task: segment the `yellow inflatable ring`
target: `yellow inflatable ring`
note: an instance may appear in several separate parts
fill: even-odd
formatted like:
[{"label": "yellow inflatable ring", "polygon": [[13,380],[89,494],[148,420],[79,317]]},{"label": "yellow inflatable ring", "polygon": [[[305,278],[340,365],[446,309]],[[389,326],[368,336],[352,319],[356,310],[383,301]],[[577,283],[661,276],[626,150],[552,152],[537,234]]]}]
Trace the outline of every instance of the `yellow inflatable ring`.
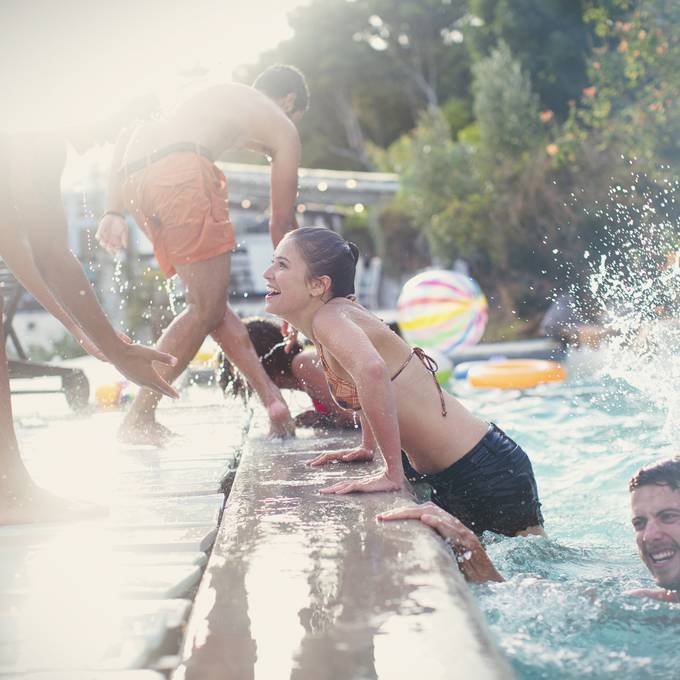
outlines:
[{"label": "yellow inflatable ring", "polygon": [[525,389],[532,388],[541,383],[558,382],[563,382],[567,376],[566,371],[563,366],[556,362],[544,360],[517,359],[504,361],[490,361],[471,367],[468,373],[468,382],[475,387],[486,388],[515,389]]}]

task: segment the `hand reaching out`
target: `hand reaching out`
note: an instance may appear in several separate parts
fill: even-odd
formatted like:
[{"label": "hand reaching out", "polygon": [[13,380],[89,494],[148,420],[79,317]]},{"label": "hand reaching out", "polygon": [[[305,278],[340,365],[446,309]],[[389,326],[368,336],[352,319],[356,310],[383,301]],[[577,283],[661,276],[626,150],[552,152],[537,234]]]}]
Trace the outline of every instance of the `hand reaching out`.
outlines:
[{"label": "hand reaching out", "polygon": [[158,374],[151,363],[154,361],[174,367],[178,360],[173,356],[142,345],[127,343],[123,345],[123,350],[119,356],[111,358],[111,362],[123,375],[136,384],[143,386],[170,397],[175,398],[180,397],[175,389]]}]

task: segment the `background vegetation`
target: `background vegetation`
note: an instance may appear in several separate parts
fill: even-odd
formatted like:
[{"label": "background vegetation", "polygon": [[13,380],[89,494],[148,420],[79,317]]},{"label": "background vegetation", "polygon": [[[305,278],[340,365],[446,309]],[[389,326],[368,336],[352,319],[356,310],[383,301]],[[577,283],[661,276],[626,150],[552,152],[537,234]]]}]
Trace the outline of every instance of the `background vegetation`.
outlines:
[{"label": "background vegetation", "polygon": [[[553,294],[583,277],[599,253],[616,254],[618,244],[645,237],[645,229],[676,231],[677,207],[672,192],[674,167],[680,159],[680,32],[680,4],[675,0],[315,0],[289,16],[294,35],[239,74],[246,82],[270,62],[294,63],[307,74],[313,99],[311,109],[303,126],[303,164],[313,167],[400,172],[403,184],[399,196],[372,222],[372,230],[356,220],[350,228],[385,258],[388,271],[403,278],[433,258],[446,267],[461,257],[507,319],[536,317]],[[635,220],[618,218],[624,212]]]}]

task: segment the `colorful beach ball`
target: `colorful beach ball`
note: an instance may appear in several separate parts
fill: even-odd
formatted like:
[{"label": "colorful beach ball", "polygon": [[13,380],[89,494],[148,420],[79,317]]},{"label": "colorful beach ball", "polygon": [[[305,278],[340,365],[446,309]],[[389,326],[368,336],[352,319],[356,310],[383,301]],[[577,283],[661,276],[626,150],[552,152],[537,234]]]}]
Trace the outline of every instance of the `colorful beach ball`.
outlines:
[{"label": "colorful beach ball", "polygon": [[443,270],[429,270],[414,276],[404,285],[397,304],[397,316],[399,326],[407,342],[413,345],[437,350],[447,354],[460,347],[471,346],[478,342],[483,334],[488,316],[488,306],[486,298],[474,280],[462,274]]}]

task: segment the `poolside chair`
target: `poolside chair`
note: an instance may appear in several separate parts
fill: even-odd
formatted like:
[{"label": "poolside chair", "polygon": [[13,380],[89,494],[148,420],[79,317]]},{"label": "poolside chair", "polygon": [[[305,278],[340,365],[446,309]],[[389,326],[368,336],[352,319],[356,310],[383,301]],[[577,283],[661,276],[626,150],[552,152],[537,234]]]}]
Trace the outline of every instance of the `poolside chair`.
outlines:
[{"label": "poolside chair", "polygon": [[12,390],[12,394],[59,393],[63,393],[70,407],[75,410],[80,410],[86,407],[88,403],[90,390],[88,381],[82,370],[74,368],[67,368],[45,363],[30,361],[13,326],[13,320],[25,291],[14,277],[2,260],[0,260],[0,294],[4,297],[5,305],[3,318],[4,324],[4,336],[0,341],[6,342],[10,340],[15,351],[17,359],[8,359],[9,375],[10,379],[28,379],[49,376],[56,376],[61,378],[61,389],[22,389]]}]

